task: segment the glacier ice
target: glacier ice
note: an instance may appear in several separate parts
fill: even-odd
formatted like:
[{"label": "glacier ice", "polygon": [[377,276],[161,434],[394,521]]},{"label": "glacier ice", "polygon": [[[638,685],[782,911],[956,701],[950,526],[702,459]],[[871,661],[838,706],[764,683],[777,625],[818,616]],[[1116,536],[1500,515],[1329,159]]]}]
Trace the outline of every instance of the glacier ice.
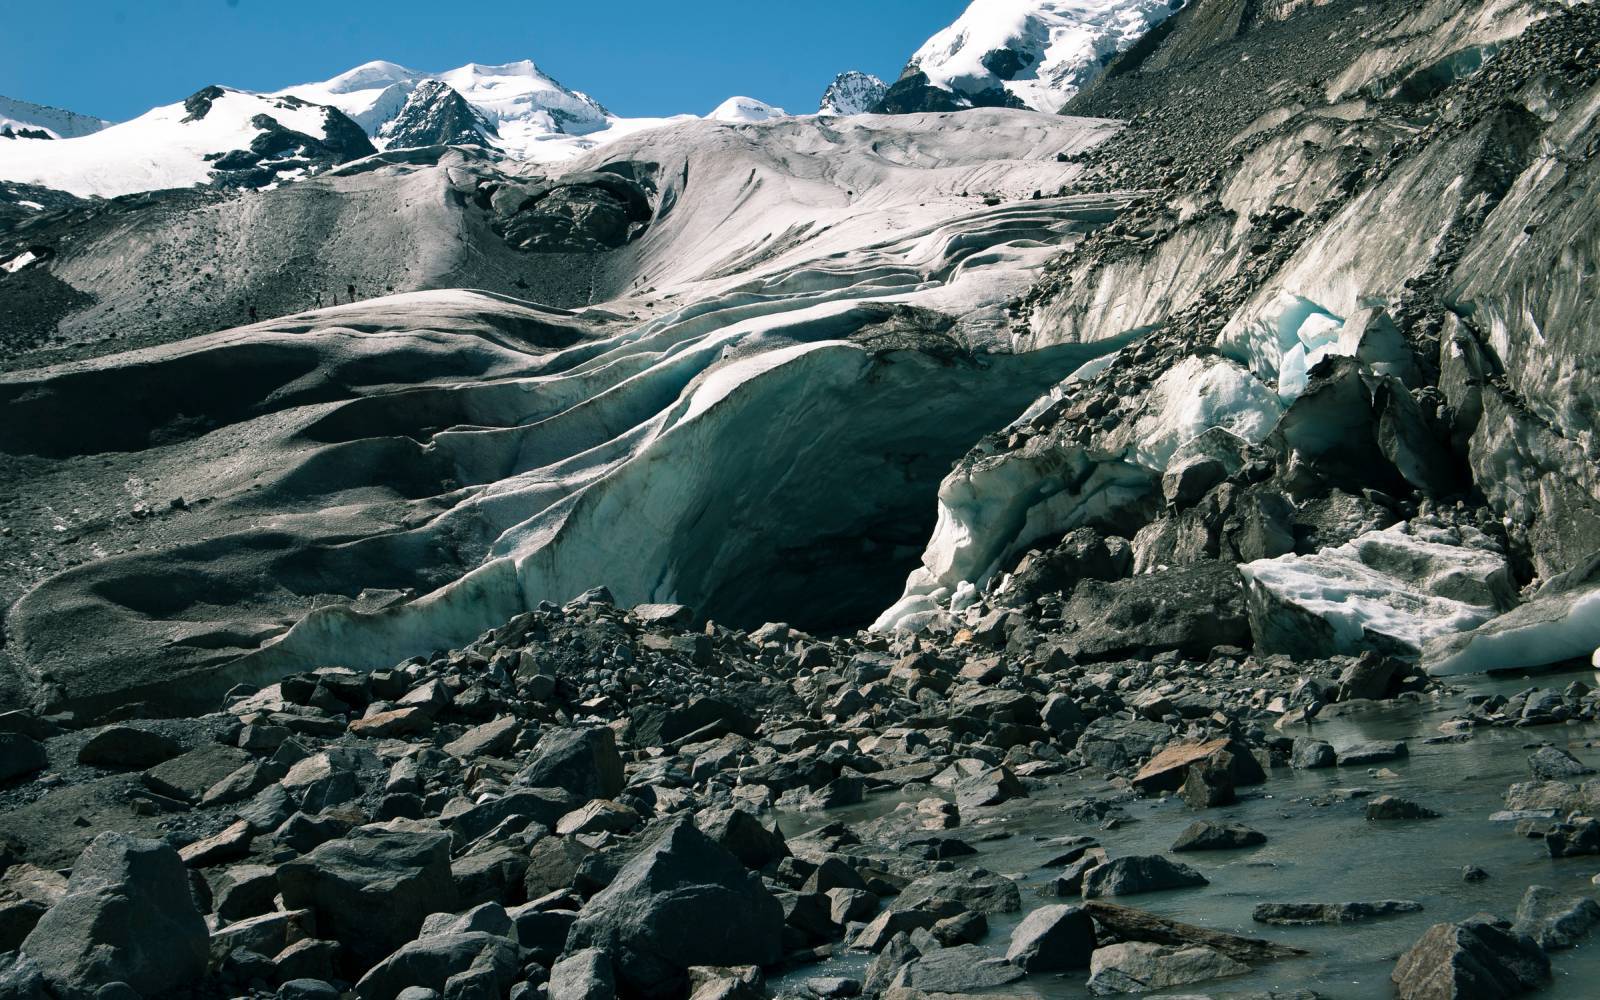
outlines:
[{"label": "glacier ice", "polygon": [[1348,543],[1309,555],[1288,555],[1242,564],[1252,633],[1260,650],[1312,657],[1372,650],[1415,658],[1428,640],[1473,628],[1493,618],[1516,601],[1509,565],[1497,547],[1476,528],[1432,525],[1414,522],[1365,533]]}]

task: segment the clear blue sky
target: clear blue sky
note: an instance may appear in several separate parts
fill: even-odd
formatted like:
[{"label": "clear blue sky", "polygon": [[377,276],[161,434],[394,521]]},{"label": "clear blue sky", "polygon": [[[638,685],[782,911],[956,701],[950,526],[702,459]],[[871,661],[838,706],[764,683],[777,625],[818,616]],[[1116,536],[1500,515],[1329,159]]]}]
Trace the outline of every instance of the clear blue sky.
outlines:
[{"label": "clear blue sky", "polygon": [[442,71],[468,62],[499,63],[530,58],[569,87],[588,92],[619,115],[634,116],[706,112],[728,96],[744,94],[800,112],[814,111],[825,85],[841,70],[860,69],[893,80],[912,50],[964,10],[968,0],[500,0],[496,2],[433,0],[17,0],[0,17],[0,94],[120,121],[214,83],[261,91],[327,78],[370,59],[387,59],[424,71]]}]

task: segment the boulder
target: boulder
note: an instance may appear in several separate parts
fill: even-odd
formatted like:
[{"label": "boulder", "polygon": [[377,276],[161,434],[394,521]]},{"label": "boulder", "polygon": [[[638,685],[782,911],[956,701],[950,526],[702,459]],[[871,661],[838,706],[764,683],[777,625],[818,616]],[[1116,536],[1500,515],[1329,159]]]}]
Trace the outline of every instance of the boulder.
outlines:
[{"label": "boulder", "polygon": [[1550,977],[1550,961],[1532,938],[1512,931],[1509,925],[1485,914],[1457,923],[1434,924],[1398,961],[1391,975],[1399,1000],[1497,1000],[1537,989]]},{"label": "boulder", "polygon": [[174,740],[160,733],[124,725],[112,725],[99,730],[79,749],[78,758],[79,764],[108,769],[131,770],[149,768],[182,753],[182,747]]},{"label": "boulder", "polygon": [[542,734],[529,762],[516,776],[519,783],[530,786],[560,788],[584,800],[615,798],[624,788],[623,768],[612,731],[605,727],[551,729]]},{"label": "boulder", "polygon": [[450,868],[450,837],[444,831],[406,828],[399,820],[396,824],[359,827],[347,836],[327,842],[279,868],[278,877],[286,906],[314,910],[319,932],[343,942],[357,961],[371,965],[415,937],[428,913],[455,909],[456,891]]},{"label": "boulder", "polygon": [[551,967],[548,982],[548,1000],[614,1000],[616,993],[616,983],[610,956],[599,948],[585,948],[565,955]]},{"label": "boulder", "polygon": [[1249,748],[1234,740],[1220,738],[1207,741],[1185,743],[1169,746],[1143,766],[1133,779],[1136,787],[1147,793],[1172,792],[1182,788],[1191,767],[1197,766],[1226,772],[1235,786],[1261,785],[1266,779],[1265,774]]},{"label": "boulder", "polygon": [[980,946],[968,944],[950,948],[939,948],[925,953],[904,965],[893,978],[890,988],[903,988],[929,993],[965,993],[999,987],[1023,978],[1025,972],[1016,966],[993,956]]},{"label": "boulder", "polygon": [[1591,898],[1579,896],[1562,896],[1548,886],[1531,885],[1526,890],[1518,908],[1512,931],[1532,938],[1546,951],[1562,950],[1573,947],[1581,941],[1600,920],[1600,904]]},{"label": "boulder", "polygon": [[598,946],[612,955],[620,988],[648,998],[671,996],[681,988],[687,968],[698,965],[772,964],[782,955],[783,911],[779,903],[736,857],[705,836],[688,820],[677,820],[621,869],[607,887],[589,901],[570,931],[568,950]]},{"label": "boulder", "polygon": [[1255,846],[1266,843],[1267,837],[1258,831],[1238,823],[1219,823],[1200,819],[1185,829],[1171,848],[1173,852],[1234,849]]},{"label": "boulder", "polygon": [[1307,737],[1295,737],[1291,753],[1291,767],[1298,769],[1319,769],[1335,766],[1337,758],[1333,746],[1325,741]]},{"label": "boulder", "polygon": [[1006,955],[1007,960],[1029,974],[1062,971],[1087,967],[1096,944],[1095,929],[1087,910],[1080,906],[1056,904],[1040,907],[1029,914],[1013,931]]},{"label": "boulder", "polygon": [[15,778],[42,770],[48,763],[44,748],[40,743],[28,736],[20,733],[0,732],[0,785]]},{"label": "boulder", "polygon": [[1020,890],[1012,879],[981,868],[972,868],[947,872],[936,872],[913,881],[904,888],[896,901],[896,908],[902,910],[922,907],[937,899],[958,903],[970,910],[987,914],[1019,911],[1021,907]]},{"label": "boulder", "polygon": [[1208,947],[1200,946],[1172,946],[1134,941],[1098,948],[1092,956],[1088,989],[1096,995],[1148,992],[1250,973],[1250,967]]},{"label": "boulder", "polygon": [[1163,890],[1203,886],[1210,883],[1201,873],[1189,866],[1171,861],[1159,855],[1116,858],[1087,872],[1083,879],[1082,894],[1085,899],[1093,899],[1105,896],[1121,896]]},{"label": "boulder", "polygon": [[190,892],[188,874],[177,852],[163,842],[109,832],[97,836],[80,855],[61,899],[45,913],[20,947],[61,1000],[94,997],[102,985],[121,981],[143,996],[163,995],[182,987],[205,974],[208,950],[208,931]]},{"label": "boulder", "polygon": [[198,802],[208,790],[246,764],[251,762],[251,757],[246,751],[216,743],[211,743],[182,754],[147,770],[141,779],[146,786],[160,794],[186,802]]},{"label": "boulder", "polygon": [[515,941],[505,936],[481,931],[462,931],[423,936],[402,946],[366,973],[354,988],[361,1000],[396,1000],[408,988],[424,988],[447,994],[452,981],[472,980],[482,996],[503,997],[516,979],[520,966],[518,947]]}]

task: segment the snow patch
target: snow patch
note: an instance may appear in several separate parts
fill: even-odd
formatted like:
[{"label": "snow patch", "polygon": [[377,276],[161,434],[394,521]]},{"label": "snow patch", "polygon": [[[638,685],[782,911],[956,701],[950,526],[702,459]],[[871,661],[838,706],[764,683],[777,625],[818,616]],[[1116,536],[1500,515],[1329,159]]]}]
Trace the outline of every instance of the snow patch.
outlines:
[{"label": "snow patch", "polygon": [[753,98],[742,96],[735,96],[725,101],[707,115],[708,120],[737,123],[753,123],[767,121],[788,116],[786,111]]}]

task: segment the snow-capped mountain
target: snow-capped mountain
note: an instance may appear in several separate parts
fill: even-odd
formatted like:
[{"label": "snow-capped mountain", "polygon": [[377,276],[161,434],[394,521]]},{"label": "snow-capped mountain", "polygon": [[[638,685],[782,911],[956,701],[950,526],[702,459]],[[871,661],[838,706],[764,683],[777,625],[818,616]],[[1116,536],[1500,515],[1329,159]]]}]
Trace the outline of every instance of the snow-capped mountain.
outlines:
[{"label": "snow-capped mountain", "polygon": [[41,138],[58,139],[85,136],[108,127],[111,123],[100,119],[63,109],[0,96],[0,138]]},{"label": "snow-capped mountain", "polygon": [[930,38],[910,59],[896,88],[929,87],[951,92],[957,105],[965,101],[976,104],[1015,103],[1041,111],[1055,112],[1089,82],[1110,59],[1183,6],[1183,0],[974,0],[957,20]]},{"label": "snow-capped mountain", "polygon": [[882,100],[888,88],[885,82],[873,75],[851,70],[838,75],[825,91],[819,106],[819,115],[846,116],[869,112]]},{"label": "snow-capped mountain", "polygon": [[514,157],[540,160],[568,158],[596,144],[582,139],[608,131],[621,122],[590,96],[565,87],[527,60],[496,66],[470,64],[441,73],[419,72],[392,62],[378,61],[366,63],[326,81],[293,86],[278,92],[339,108],[382,145],[393,144],[384,127],[403,113],[413,92],[428,80],[445,84],[478,112],[489,127],[483,135],[491,143]]},{"label": "snow-capped mountain", "polygon": [[418,84],[399,113],[380,128],[379,138],[386,148],[407,148],[434,145],[491,145],[499,137],[496,128],[481,111],[471,105],[451,87],[439,80],[426,80]]},{"label": "snow-capped mountain", "polygon": [[340,111],[292,97],[265,96],[214,86],[205,88],[179,103],[158,107],[133,120],[82,136],[51,141],[0,141],[0,180],[43,186],[81,196],[113,197],[135,192],[213,183],[225,186],[257,187],[314,173],[375,151],[360,128]]},{"label": "snow-capped mountain", "polygon": [[739,123],[750,123],[766,121],[777,118],[788,117],[788,113],[783,109],[746,96],[734,96],[725,101],[706,116],[708,120]]}]

